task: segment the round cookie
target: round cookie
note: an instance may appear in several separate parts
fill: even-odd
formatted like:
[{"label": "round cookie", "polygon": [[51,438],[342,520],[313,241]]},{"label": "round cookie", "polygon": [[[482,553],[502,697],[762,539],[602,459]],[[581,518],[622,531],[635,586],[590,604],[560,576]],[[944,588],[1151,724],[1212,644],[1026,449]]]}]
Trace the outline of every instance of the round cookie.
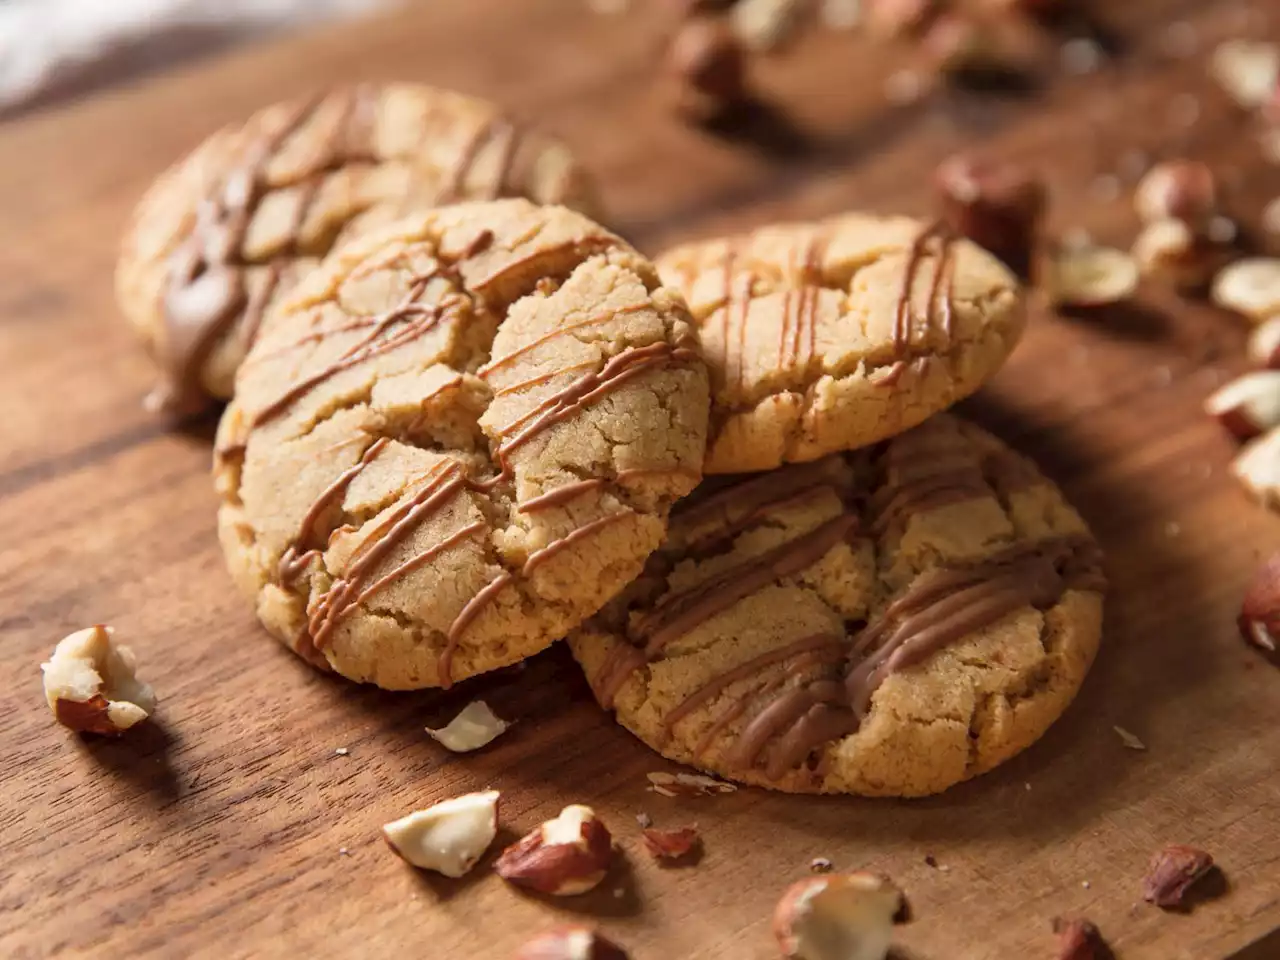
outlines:
[{"label": "round cookie", "polygon": [[279,309],[240,368],[235,397],[220,422],[215,457],[220,536],[231,572],[268,630],[310,662],[392,690],[439,686],[528,657],[565,634],[638,574],[664,535],[669,506],[699,481],[708,407],[708,378],[683,301],[661,284],[652,265],[621,240],[565,208],[509,200],[452,206],[417,214],[338,250]]},{"label": "round cookie", "polygon": [[743,782],[786,791],[901,796],[928,795],[994,767],[1035,741],[1071,701],[1094,658],[1101,632],[1103,581],[1099,549],[1079,516],[1035,467],[977,428],[944,414],[879,446],[746,477],[712,478],[672,513],[667,542],[648,560],[645,573],[569,639],[598,699],[631,731],[665,756]]},{"label": "round cookie", "polygon": [[242,123],[222,129],[160,177],[138,205],[125,237],[117,272],[117,300],[163,372],[163,381],[147,400],[150,407],[184,414],[231,395],[234,375],[269,309],[334,246],[411,211],[459,201],[523,196],[542,204],[565,204],[592,215],[596,200],[587,176],[561,143],[515,125],[488,102],[418,84],[364,85],[268,107]]},{"label": "round cookie", "polygon": [[712,417],[706,471],[712,473],[759,471],[873,443],[906,430],[978,389],[1003,363],[1021,336],[1026,321],[1017,279],[989,253],[940,227],[905,218],[850,214],[822,222],[771,226],[746,235],[680,246],[657,259],[663,280],[683,292],[698,325],[712,377]]}]

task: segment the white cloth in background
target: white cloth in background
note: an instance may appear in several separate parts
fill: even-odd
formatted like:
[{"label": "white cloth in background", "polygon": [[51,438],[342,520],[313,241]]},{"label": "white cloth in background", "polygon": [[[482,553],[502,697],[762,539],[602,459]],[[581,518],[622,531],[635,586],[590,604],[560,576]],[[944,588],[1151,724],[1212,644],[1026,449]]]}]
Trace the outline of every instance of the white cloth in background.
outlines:
[{"label": "white cloth in background", "polygon": [[91,72],[94,65],[110,57],[126,54],[131,61],[117,73],[134,74],[177,58],[184,51],[194,51],[332,17],[357,15],[386,4],[389,0],[0,0],[0,111],[17,107],[78,76]]}]

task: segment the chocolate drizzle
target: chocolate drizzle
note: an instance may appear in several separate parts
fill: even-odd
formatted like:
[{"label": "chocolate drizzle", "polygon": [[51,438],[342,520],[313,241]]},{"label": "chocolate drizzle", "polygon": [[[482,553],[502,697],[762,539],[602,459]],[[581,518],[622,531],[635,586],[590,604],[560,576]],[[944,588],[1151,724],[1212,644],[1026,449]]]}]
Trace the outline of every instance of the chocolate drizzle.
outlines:
[{"label": "chocolate drizzle", "polygon": [[870,498],[871,530],[878,535],[906,517],[949,504],[992,496],[982,469],[981,452],[964,436],[930,422],[926,423],[896,438],[888,445],[883,460],[886,476],[885,481]]},{"label": "chocolate drizzle", "polygon": [[841,677],[819,680],[793,688],[770,703],[740,732],[728,755],[730,764],[751,768],[763,762],[766,775],[775,780],[802,763],[816,748],[856,731],[876,690],[888,675],[922,661],[931,654],[1028,606],[1044,610],[1056,605],[1067,590],[1102,590],[1105,586],[1096,545],[1084,538],[1062,538],[1035,544],[1015,546],[978,563],[943,568],[924,575],[851,641]]},{"label": "chocolate drizzle", "polygon": [[[265,266],[261,285],[251,293],[246,282],[243,245],[254,214],[266,190],[266,169],[283,144],[318,115],[327,98],[317,98],[291,106],[282,122],[248,142],[237,165],[212,186],[197,208],[192,230],[170,256],[162,308],[166,330],[163,361],[167,379],[152,395],[151,404],[174,413],[194,412],[207,402],[201,382],[203,365],[216,344],[238,320],[246,344],[251,343],[280,282],[283,268],[279,259]],[[323,182],[324,173],[360,157],[355,129],[367,120],[369,93],[362,88],[342,94],[338,116],[313,172],[301,185],[282,257],[295,253],[299,236]]]},{"label": "chocolate drizzle", "polygon": [[823,557],[830,549],[846,539],[856,529],[857,517],[843,513],[801,535],[759,555],[748,559],[688,589],[667,594],[638,624],[630,643],[616,646],[597,676],[595,686],[602,704],[610,708],[618,691],[635,670],[658,657],[666,646],[706,621],[771,583],[799,573]]},{"label": "chocolate drizzle", "polygon": [[925,227],[909,247],[904,273],[903,285],[895,308],[892,335],[894,362],[876,382],[885,386],[895,385],[908,366],[914,332],[912,319],[911,298],[931,241],[936,241],[937,263],[929,288],[925,311],[926,330],[931,329],[940,319],[942,331],[949,343],[954,331],[953,303],[954,267],[954,247],[958,237],[940,220]]},{"label": "chocolate drizzle", "polygon": [[[695,350],[660,342],[644,347],[627,349],[611,358],[600,370],[585,373],[498,432],[503,435],[493,454],[501,469],[496,476],[483,480],[471,478],[458,461],[445,460],[432,469],[424,486],[394,510],[359,546],[342,573],[312,607],[305,633],[295,646],[312,660],[324,649],[340,621],[370,596],[486,527],[481,520],[471,523],[367,585],[366,580],[399,543],[464,489],[485,494],[515,474],[510,454],[543,432],[591,405],[640,374],[674,360],[697,359]],[[338,371],[419,337],[440,318],[440,305],[430,308],[415,303],[425,287],[425,278],[416,279],[405,300],[375,323],[373,332],[318,373],[299,380],[257,415],[254,426],[278,414],[302,395]],[[351,483],[388,443],[384,437],[371,445],[359,462],[345,471],[325,489],[304,515],[298,535],[279,560],[278,577],[282,583],[296,578],[320,552],[317,548],[303,549],[321,515],[343,495]],[[438,662],[442,687],[451,685],[451,663],[457,644],[467,628],[514,577],[504,570],[464,605],[447,632],[447,641]],[[623,511],[597,518],[528,555],[522,571],[525,576],[558,553],[591,536],[610,523],[631,515]],[[535,510],[558,506],[604,483],[596,479],[571,483],[529,500],[525,508]],[[395,321],[406,318],[415,322],[383,340],[376,338]]]}]

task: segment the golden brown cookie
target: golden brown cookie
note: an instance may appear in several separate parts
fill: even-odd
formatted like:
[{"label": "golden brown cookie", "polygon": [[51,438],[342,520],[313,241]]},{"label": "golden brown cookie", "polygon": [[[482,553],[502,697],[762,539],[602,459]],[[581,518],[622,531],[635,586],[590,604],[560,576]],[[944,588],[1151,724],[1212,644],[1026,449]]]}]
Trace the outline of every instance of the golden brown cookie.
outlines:
[{"label": "golden brown cookie", "polygon": [[349,677],[395,689],[439,686],[522,659],[562,636],[641,571],[645,558],[663,539],[669,505],[694,487],[700,477],[708,404],[707,376],[682,299],[662,286],[650,262],[585,217],[565,209],[510,200],[454,206],[417,214],[338,250],[284,302],[247,357],[219,429],[214,473],[221,498],[220,533],[230,570],[268,629],[306,659]]},{"label": "golden brown cookie", "polygon": [[522,196],[543,204],[565,204],[593,215],[596,201],[587,177],[562,144],[505,119],[491,103],[412,83],[358,86],[310,99],[277,104],[217,133],[162,176],[141,201],[126,234],[117,273],[118,302],[163,371],[164,379],[147,403],[181,414],[230,396],[235,373],[269,309],[334,246],[411,211],[459,201]]},{"label": "golden brown cookie", "polygon": [[769,226],[746,235],[676,247],[657,260],[663,280],[683,292],[700,330],[712,377],[712,421],[706,472],[715,473],[763,470],[873,443],[908,429],[973,392],[1003,364],[1025,327],[1023,304],[1016,278],[990,254],[938,226],[907,219],[851,214],[818,223]]},{"label": "golden brown cookie", "polygon": [[876,447],[745,477],[712,478],[673,512],[667,541],[648,561],[645,573],[569,639],[597,696],[636,735],[666,756],[739,781],[786,791],[906,796],[927,795],[992,768],[1035,741],[1070,702],[1094,658],[1100,636],[1103,589],[1099,549],[1079,516],[1034,466],[979,429],[945,414]]}]

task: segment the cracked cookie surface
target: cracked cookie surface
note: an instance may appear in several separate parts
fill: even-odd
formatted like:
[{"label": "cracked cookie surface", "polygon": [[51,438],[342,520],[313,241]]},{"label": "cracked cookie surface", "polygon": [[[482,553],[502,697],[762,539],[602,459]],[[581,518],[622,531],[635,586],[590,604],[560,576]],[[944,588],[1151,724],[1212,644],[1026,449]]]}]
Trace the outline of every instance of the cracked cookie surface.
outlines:
[{"label": "cracked cookie surface", "polygon": [[447,207],[410,217],[336,251],[282,306],[241,367],[235,396],[220,422],[215,458],[220,534],[230,570],[267,629],[306,659],[356,680],[396,689],[439,686],[522,659],[561,637],[634,577],[664,534],[669,506],[699,481],[708,406],[707,376],[682,299],[661,285],[653,266],[620,239],[566,208],[509,200]]},{"label": "cracked cookie surface", "polygon": [[1092,662],[1100,639],[1103,591],[1100,552],[1083,521],[1033,465],[978,428],[944,413],[878,446],[745,477],[712,477],[673,511],[666,542],[649,558],[644,574],[568,639],[598,699],[641,739],[665,756],[738,781],[786,791],[925,796],[995,767],[1036,740],[1070,703]]},{"label": "cracked cookie surface", "polygon": [[117,300],[162,370],[163,380],[147,403],[181,414],[232,395],[234,376],[269,310],[332,248],[411,211],[459,201],[522,197],[544,204],[564,204],[592,215],[595,211],[594,192],[584,172],[561,143],[514,123],[484,101],[419,84],[361,85],[309,99],[276,104],[219,131],[161,177],[140,202],[124,240],[117,275]]},{"label": "cracked cookie surface", "polygon": [[700,332],[712,379],[712,416],[706,468],[707,473],[758,471],[866,445],[900,433],[973,392],[999,369],[1020,338],[1026,318],[1017,279],[989,253],[937,227],[906,218],[848,214],[818,223],[772,225],[745,235],[679,246],[656,259],[662,278],[685,295]]}]

